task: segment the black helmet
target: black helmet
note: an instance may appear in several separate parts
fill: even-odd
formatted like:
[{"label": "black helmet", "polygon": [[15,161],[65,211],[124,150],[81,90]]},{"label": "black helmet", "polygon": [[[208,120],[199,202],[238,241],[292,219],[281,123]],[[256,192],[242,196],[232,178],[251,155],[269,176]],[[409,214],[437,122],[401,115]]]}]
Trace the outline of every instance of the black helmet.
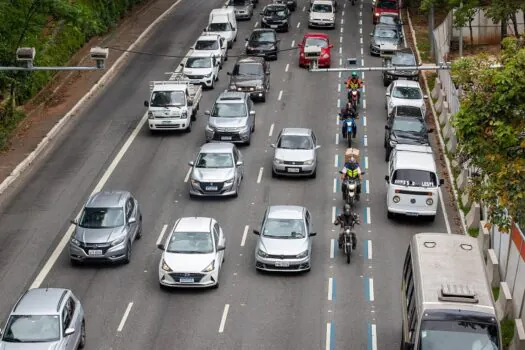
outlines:
[{"label": "black helmet", "polygon": [[345,216],[350,216],[351,214],[351,208],[350,204],[345,204],[343,208],[343,212]]}]

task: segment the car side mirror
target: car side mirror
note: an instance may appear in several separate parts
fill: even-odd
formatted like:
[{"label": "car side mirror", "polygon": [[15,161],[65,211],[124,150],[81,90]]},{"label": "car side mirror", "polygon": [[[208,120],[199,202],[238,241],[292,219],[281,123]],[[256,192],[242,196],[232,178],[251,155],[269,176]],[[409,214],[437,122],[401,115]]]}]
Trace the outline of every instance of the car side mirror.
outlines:
[{"label": "car side mirror", "polygon": [[424,99],[428,99],[428,95],[424,95],[423,97]]},{"label": "car side mirror", "polygon": [[131,217],[128,221],[129,224],[137,223],[135,222],[137,221],[135,217]]},{"label": "car side mirror", "polygon": [[309,236],[315,236],[318,234],[315,232],[310,232]]},{"label": "car side mirror", "polygon": [[373,35],[373,33],[370,33],[371,38]]},{"label": "car side mirror", "polygon": [[445,181],[444,183],[444,179],[440,179],[439,181],[439,185],[441,186],[444,185]]},{"label": "car side mirror", "polygon": [[246,38],[245,37],[245,41],[248,41],[250,39]]},{"label": "car side mirror", "polygon": [[315,149],[320,149],[321,147],[321,145],[317,145],[316,144]]},{"label": "car side mirror", "polygon": [[240,166],[244,165],[244,162],[242,161],[237,161],[236,164],[236,166]]},{"label": "car side mirror", "polygon": [[67,328],[64,332],[64,336],[68,336],[73,334],[75,333],[75,329],[73,328]]},{"label": "car side mirror", "polygon": [[184,64],[182,63],[179,64],[180,67],[184,67]]},{"label": "car side mirror", "polygon": [[217,247],[217,251],[224,251],[225,250],[225,246],[223,245],[218,245]]},{"label": "car side mirror", "polygon": [[206,110],[204,114],[209,116],[210,114],[211,116],[211,112],[208,110]]},{"label": "car side mirror", "polygon": [[388,184],[389,182],[389,176],[387,175],[385,175],[385,180]]},{"label": "car side mirror", "polygon": [[391,128],[387,125],[385,125],[385,129],[388,130]]},{"label": "car side mirror", "polygon": [[165,250],[165,248],[164,244],[160,243],[162,244],[157,244],[157,248],[163,251]]},{"label": "car side mirror", "polygon": [[192,105],[193,107],[193,101],[192,100],[188,100],[187,103],[187,105],[191,107]]},{"label": "car side mirror", "polygon": [[255,230],[254,228],[253,232],[254,234],[259,235],[260,235],[260,234],[259,230]]},{"label": "car side mirror", "polygon": [[333,43],[332,45],[331,43],[328,47],[329,49],[330,47],[330,49],[334,47]]},{"label": "car side mirror", "polygon": [[270,144],[270,147],[274,148],[278,148],[276,146],[276,144]]},{"label": "car side mirror", "polygon": [[250,110],[249,113],[250,116],[255,116],[256,112],[254,110]]},{"label": "car side mirror", "polygon": [[78,225],[78,221],[76,219],[72,219],[71,218],[70,223],[74,225]]},{"label": "car side mirror", "polygon": [[435,130],[432,128],[431,128],[427,129],[428,134],[429,133],[431,133]]},{"label": "car side mirror", "polygon": [[189,161],[188,164],[189,166],[193,167],[194,166],[194,162],[193,161]]},{"label": "car side mirror", "polygon": [[145,107],[149,107],[149,102],[148,101],[144,101],[144,105]]},{"label": "car side mirror", "polygon": [[390,93],[388,92],[387,91],[385,95],[388,97],[390,97]]}]

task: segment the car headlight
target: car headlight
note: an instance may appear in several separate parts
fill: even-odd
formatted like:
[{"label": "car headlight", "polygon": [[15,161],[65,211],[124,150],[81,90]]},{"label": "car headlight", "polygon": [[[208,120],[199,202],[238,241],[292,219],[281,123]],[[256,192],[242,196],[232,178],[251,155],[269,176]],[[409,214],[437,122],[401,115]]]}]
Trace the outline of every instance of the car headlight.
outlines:
[{"label": "car headlight", "polygon": [[213,260],[206,268],[201,271],[204,272],[210,272],[214,270],[215,266],[215,260]]},{"label": "car headlight", "polygon": [[309,160],[308,160],[303,163],[306,165],[313,165],[314,161],[313,159]]},{"label": "car headlight", "polygon": [[210,74],[204,75],[209,78],[210,77],[212,76],[213,72],[208,73]]},{"label": "car headlight", "polygon": [[276,158],[274,158],[274,162],[277,164],[283,164],[284,162],[283,160]]},{"label": "car headlight", "polygon": [[305,251],[297,255],[296,258],[303,258],[307,257],[309,252],[307,251],[309,250],[305,250]]},{"label": "car headlight", "polygon": [[72,244],[78,246],[80,246],[80,241],[76,240],[78,239],[72,238],[71,241]]},{"label": "car headlight", "polygon": [[200,184],[200,182],[194,179],[191,179],[191,184],[197,186],[201,185]]},{"label": "car headlight", "polygon": [[257,254],[261,257],[266,258],[264,257],[268,257],[268,254],[259,248],[257,252]]},{"label": "car headlight", "polygon": [[228,180],[226,182],[225,180],[225,185],[229,185],[233,184],[234,180],[234,178],[232,178]]},{"label": "car headlight", "polygon": [[399,203],[400,199],[400,197],[396,195],[396,196],[393,197],[393,202],[395,203]]},{"label": "car headlight", "polygon": [[208,132],[213,132],[215,131],[213,127],[209,125],[206,125],[205,130]]},{"label": "car headlight", "polygon": [[161,269],[164,271],[168,272],[172,272],[172,270],[166,263],[164,259],[162,260]]},{"label": "car headlight", "polygon": [[114,246],[118,245],[124,242],[126,238],[126,236],[123,236],[116,239],[117,240],[112,241],[111,245]]},{"label": "car headlight", "polygon": [[187,119],[188,115],[187,111],[183,111],[181,114],[181,119]]},{"label": "car headlight", "polygon": [[426,204],[430,206],[431,205],[433,204],[433,199],[432,198],[428,198],[426,201]]},{"label": "car headlight", "polygon": [[153,112],[149,111],[148,114],[148,119],[154,119],[154,117]]},{"label": "car headlight", "polygon": [[233,90],[237,89],[236,85],[233,85],[233,84],[228,87]]},{"label": "car headlight", "polygon": [[257,83],[255,88],[258,90],[262,90],[263,88],[263,87],[262,83]]}]

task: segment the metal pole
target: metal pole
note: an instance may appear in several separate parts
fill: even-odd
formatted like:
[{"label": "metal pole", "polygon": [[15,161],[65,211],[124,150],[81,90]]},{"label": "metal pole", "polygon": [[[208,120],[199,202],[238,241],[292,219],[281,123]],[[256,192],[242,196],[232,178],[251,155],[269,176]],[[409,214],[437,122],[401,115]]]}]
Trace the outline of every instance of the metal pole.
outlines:
[{"label": "metal pole", "polygon": [[103,69],[95,66],[89,67],[51,67],[53,66],[47,67],[28,67],[30,68],[24,67],[18,67],[15,66],[11,67],[0,67],[0,71],[91,71]]},{"label": "metal pole", "polygon": [[[459,29],[460,34],[459,35],[459,56],[462,57],[463,57],[463,25],[461,25]],[[463,5],[463,1],[461,1],[460,4],[460,10],[462,9]]]},{"label": "metal pole", "polygon": [[428,25],[430,49],[430,55],[433,56],[434,56],[434,49],[435,51],[434,44],[434,38],[433,34],[434,24],[434,5],[432,4],[430,8],[429,15],[429,20],[428,18],[429,25]]},{"label": "metal pole", "polygon": [[[331,68],[324,68],[310,69],[309,71],[314,73],[327,72],[339,72],[362,71],[411,71],[418,70],[416,71],[437,70],[450,70],[453,66],[449,63],[442,63],[440,64],[428,64],[417,66],[401,66],[385,67],[381,66],[373,67],[374,66],[366,67],[359,67],[351,68],[347,67]],[[500,64],[494,64],[489,66],[489,68],[494,69],[504,67]]]}]

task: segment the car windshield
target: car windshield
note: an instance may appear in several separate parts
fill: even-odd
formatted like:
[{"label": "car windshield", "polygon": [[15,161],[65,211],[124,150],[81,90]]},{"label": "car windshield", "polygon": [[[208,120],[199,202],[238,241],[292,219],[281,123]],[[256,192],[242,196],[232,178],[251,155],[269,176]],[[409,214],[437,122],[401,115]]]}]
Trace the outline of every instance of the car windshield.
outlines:
[{"label": "car windshield", "polygon": [[418,350],[442,349],[453,350],[478,349],[489,350],[500,350],[498,345],[499,341],[498,328],[495,324],[488,324],[475,321],[453,320],[442,321],[434,320],[428,320],[422,322],[420,334],[420,344]]},{"label": "car windshield", "polygon": [[399,24],[399,18],[396,16],[388,16],[382,15],[384,16],[380,16],[379,21],[378,23],[383,24],[391,25],[395,25]]},{"label": "car windshield", "polygon": [[233,168],[233,159],[231,153],[200,153],[196,162],[195,168]]},{"label": "car windshield", "polygon": [[309,46],[317,46],[323,48],[327,48],[328,46],[328,42],[327,40],[322,38],[310,37],[311,38],[307,38],[306,37],[304,46],[308,47]]},{"label": "car windshield", "polygon": [[175,231],[172,235],[165,251],[169,253],[192,254],[206,254],[213,253],[214,249],[213,244],[211,233],[207,232],[179,232]]},{"label": "car windshield", "polygon": [[276,38],[273,32],[267,31],[259,31],[252,33],[250,40],[251,42],[268,43],[272,43],[276,41]]},{"label": "car windshield", "polygon": [[99,208],[85,207],[79,223],[79,226],[83,228],[112,228],[119,227],[124,225],[124,214],[122,208]]},{"label": "car windshield", "polygon": [[414,66],[416,66],[416,60],[414,55],[410,54],[397,54],[392,57],[392,64],[395,65]]},{"label": "car windshield", "polygon": [[263,232],[263,236],[273,238],[294,239],[305,238],[305,226],[303,220],[299,219],[276,219],[270,218],[266,221]]},{"label": "car windshield", "polygon": [[168,107],[185,106],[185,95],[183,91],[156,91],[152,94],[150,106],[153,107]]},{"label": "car windshield", "polygon": [[394,173],[392,181],[393,184],[398,185],[414,187],[437,187],[437,178],[435,173],[429,171],[410,169],[397,169]]},{"label": "car windshield", "polygon": [[297,135],[282,135],[278,143],[277,148],[284,149],[296,149],[307,150],[313,148],[313,142],[309,136]]},{"label": "car windshield", "polygon": [[381,28],[377,28],[375,31],[375,37],[383,38],[387,38],[396,39],[398,36],[397,31],[393,29]]},{"label": "car windshield", "polygon": [[210,23],[208,27],[208,31],[211,32],[216,32],[231,31],[231,27],[229,23],[228,22],[225,22],[221,23]]},{"label": "car windshield", "polygon": [[332,6],[328,4],[314,4],[312,7],[311,12],[328,13],[332,13],[333,11]]},{"label": "car windshield", "polygon": [[379,1],[377,7],[383,9],[397,10],[397,6],[396,1],[391,1],[386,0],[388,1]]},{"label": "car windshield", "polygon": [[212,117],[227,118],[234,118],[247,117],[246,107],[244,103],[215,103],[215,104],[211,113]]},{"label": "car windshield", "polygon": [[405,87],[399,86],[394,88],[392,93],[392,97],[397,98],[403,99],[414,100],[422,99],[422,95],[420,89],[416,87]]},{"label": "car windshield", "polygon": [[186,62],[186,68],[211,68],[212,66],[212,61],[210,57],[189,57]]},{"label": "car windshield", "polygon": [[195,46],[195,50],[217,50],[219,49],[219,45],[218,41],[214,40],[198,40]]},{"label": "car windshield", "polygon": [[232,75],[240,75],[259,76],[264,74],[262,64],[258,63],[242,63],[235,65]]},{"label": "car windshield", "polygon": [[58,315],[12,315],[9,320],[3,335],[2,342],[30,343],[51,342],[60,341],[60,319]]},{"label": "car windshield", "polygon": [[422,121],[417,118],[412,118],[408,117],[410,118],[395,118],[394,121],[392,129],[395,131],[409,132],[416,133],[422,133],[425,131],[425,127]]},{"label": "car windshield", "polygon": [[277,7],[267,7],[264,12],[264,15],[267,16],[278,17],[282,18],[286,17],[287,13],[285,8],[281,6]]},{"label": "car windshield", "polygon": [[244,6],[249,4],[250,0],[229,0],[228,5],[229,6]]}]

